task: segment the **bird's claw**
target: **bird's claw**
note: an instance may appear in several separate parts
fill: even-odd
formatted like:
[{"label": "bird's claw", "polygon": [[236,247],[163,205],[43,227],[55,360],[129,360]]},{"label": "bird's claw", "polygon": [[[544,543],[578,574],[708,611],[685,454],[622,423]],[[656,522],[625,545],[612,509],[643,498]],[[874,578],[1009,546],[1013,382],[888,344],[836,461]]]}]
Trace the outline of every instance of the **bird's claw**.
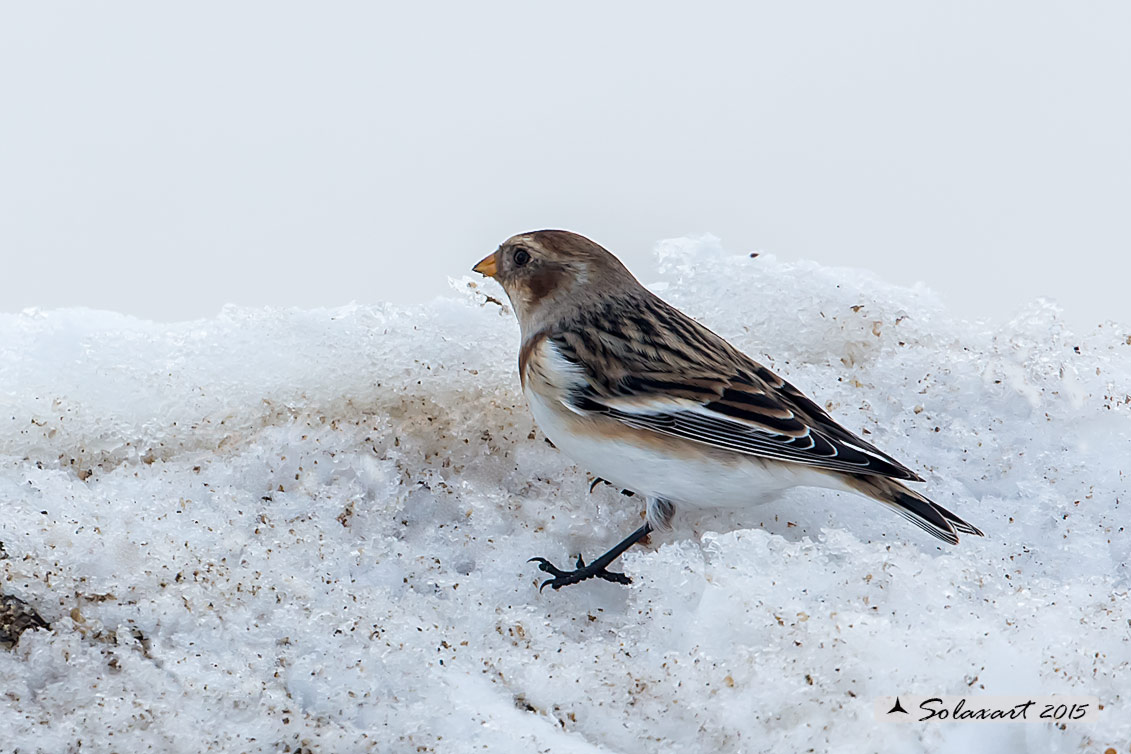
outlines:
[{"label": "bird's claw", "polygon": [[572,585],[591,578],[598,578],[615,583],[630,584],[631,580],[626,574],[617,572],[610,572],[603,567],[595,569],[591,566],[586,566],[582,557],[579,553],[574,571],[563,571],[544,558],[539,557],[531,558],[527,562],[537,562],[540,570],[550,574],[554,577],[545,581],[539,587],[540,593],[547,585],[556,590],[564,586]]},{"label": "bird's claw", "polygon": [[[612,483],[600,477],[595,477],[591,483],[589,488],[589,492],[591,495],[598,484],[603,484],[615,487]],[[620,494],[629,497],[634,497],[636,493],[627,489],[620,489]]]}]

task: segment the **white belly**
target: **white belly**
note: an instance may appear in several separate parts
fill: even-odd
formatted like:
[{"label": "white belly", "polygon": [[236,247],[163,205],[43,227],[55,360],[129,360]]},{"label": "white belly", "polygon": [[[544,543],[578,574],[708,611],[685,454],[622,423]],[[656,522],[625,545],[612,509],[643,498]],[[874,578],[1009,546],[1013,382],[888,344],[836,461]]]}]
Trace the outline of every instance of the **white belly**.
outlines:
[{"label": "white belly", "polygon": [[553,444],[584,469],[616,485],[645,496],[662,498],[685,508],[741,508],[770,500],[783,490],[796,486],[838,487],[834,479],[802,465],[764,462],[756,457],[737,454],[718,454],[706,450],[676,459],[645,445],[580,435],[537,393],[526,389],[526,395],[536,422]]}]

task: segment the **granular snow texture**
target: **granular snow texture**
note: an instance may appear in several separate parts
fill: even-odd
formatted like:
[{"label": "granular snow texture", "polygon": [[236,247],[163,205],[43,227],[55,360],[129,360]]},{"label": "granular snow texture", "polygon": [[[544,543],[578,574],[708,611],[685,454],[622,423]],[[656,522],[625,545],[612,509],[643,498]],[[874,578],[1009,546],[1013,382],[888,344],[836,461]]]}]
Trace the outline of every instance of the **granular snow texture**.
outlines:
[{"label": "granular snow texture", "polygon": [[[545,442],[525,406],[516,376],[517,326],[494,282],[463,278],[450,298],[409,310],[367,305],[315,311],[226,309],[215,319],[168,325],[80,309],[0,317],[0,593],[24,600],[51,628],[28,629],[12,650],[0,649],[0,752],[508,752],[1099,751],[1131,747],[1131,618],[1128,517],[1131,446],[1131,333],[1124,322],[1071,334],[1051,304],[1037,303],[1006,325],[963,321],[924,289],[895,288],[861,272],[728,254],[706,237],[660,243],[661,278],[652,288],[814,397],[845,425],[923,474],[930,496],[986,531],[951,549],[866,498],[806,488],[740,514],[677,521],[677,530],[625,555],[630,588],[597,581],[541,594],[532,555],[566,565],[577,552],[595,556],[640,524],[641,502],[601,485],[590,495],[587,475]],[[1092,724],[885,724],[872,718],[875,697],[894,694],[1089,694],[1106,707]]]}]

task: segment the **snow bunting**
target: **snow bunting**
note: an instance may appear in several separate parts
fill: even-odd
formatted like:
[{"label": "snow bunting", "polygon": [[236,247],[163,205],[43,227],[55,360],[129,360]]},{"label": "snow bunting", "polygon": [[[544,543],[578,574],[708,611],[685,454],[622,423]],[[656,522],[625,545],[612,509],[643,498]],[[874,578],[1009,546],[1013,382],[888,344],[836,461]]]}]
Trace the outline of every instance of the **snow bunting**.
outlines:
[{"label": "snow bunting", "polygon": [[923,481],[917,474],[838,424],[824,410],[794,387],[643,287],[615,256],[591,240],[567,231],[546,230],[514,235],[472,269],[498,281],[507,293],[520,324],[519,372],[523,390],[538,425],[554,445],[595,475],[646,498],[645,524],[588,566],[579,555],[574,571],[563,571],[542,557],[531,559],[553,577],[541,584],[555,589],[594,577],[625,584],[629,577],[606,569],[620,554],[654,530],[667,530],[677,508],[744,507],[772,498],[778,492],[794,486],[815,486],[860,493],[881,502],[942,541],[957,545],[959,532],[982,535],[977,528],[902,483]]}]

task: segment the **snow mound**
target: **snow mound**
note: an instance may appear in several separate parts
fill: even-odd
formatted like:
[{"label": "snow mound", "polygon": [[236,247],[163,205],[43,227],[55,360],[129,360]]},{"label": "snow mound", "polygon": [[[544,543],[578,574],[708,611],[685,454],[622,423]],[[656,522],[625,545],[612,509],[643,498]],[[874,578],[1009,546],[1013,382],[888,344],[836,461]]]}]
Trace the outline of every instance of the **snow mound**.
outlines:
[{"label": "snow mound", "polygon": [[[963,321],[924,289],[895,288],[861,272],[727,254],[714,238],[662,242],[657,292],[811,394],[847,426],[924,474],[928,494],[987,532],[949,549],[863,497],[803,489],[740,515],[695,521],[624,556],[632,587],[597,582],[539,594],[533,555],[564,564],[577,552],[595,556],[640,524],[640,502],[604,486],[589,494],[587,475],[545,442],[528,413],[515,375],[518,329],[493,282],[459,279],[454,296],[412,310],[370,305],[315,311],[226,309],[215,319],[166,326],[95,311],[67,310],[0,317],[0,592],[24,600],[52,627],[26,631],[12,651],[0,650],[0,750],[5,752],[718,751],[892,750],[1093,751],[1131,741],[1131,659],[1127,514],[1131,443],[1131,332],[1114,322],[1073,335],[1050,303],[1037,303],[1004,326]],[[1096,723],[1053,725],[885,725],[872,719],[873,698],[897,694],[1091,694],[1107,707]]]}]

